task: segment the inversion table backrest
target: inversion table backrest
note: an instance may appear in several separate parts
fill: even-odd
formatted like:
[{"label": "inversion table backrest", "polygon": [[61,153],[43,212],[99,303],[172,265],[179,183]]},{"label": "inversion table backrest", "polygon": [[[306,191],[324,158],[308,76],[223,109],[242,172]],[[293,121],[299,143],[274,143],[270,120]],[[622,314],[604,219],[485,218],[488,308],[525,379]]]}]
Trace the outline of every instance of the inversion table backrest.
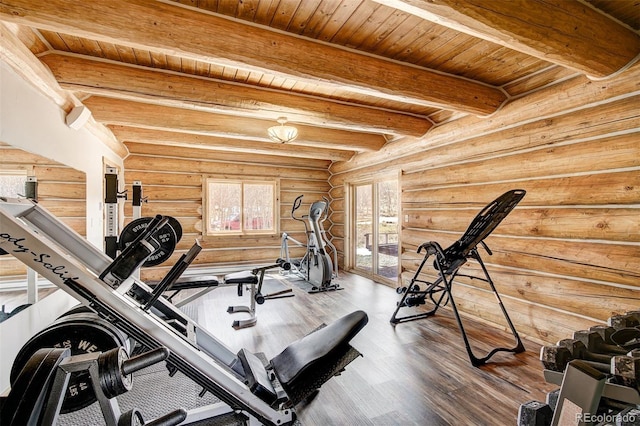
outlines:
[{"label": "inversion table backrest", "polygon": [[450,272],[456,269],[464,263],[469,255],[484,239],[490,235],[493,231],[502,221],[515,207],[525,195],[527,191],[520,189],[515,189],[506,192],[490,203],[481,211],[477,215],[473,220],[461,238],[446,249],[444,251],[445,258],[439,260],[442,267]]}]

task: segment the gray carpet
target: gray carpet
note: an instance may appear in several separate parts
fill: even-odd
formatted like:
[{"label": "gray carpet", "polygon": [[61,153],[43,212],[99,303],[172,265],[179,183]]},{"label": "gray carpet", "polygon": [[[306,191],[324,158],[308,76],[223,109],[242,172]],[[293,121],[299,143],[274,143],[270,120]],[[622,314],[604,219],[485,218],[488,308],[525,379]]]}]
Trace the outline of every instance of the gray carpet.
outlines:
[{"label": "gray carpet", "polygon": [[[187,410],[215,403],[220,400],[208,393],[201,397],[197,396],[202,389],[180,372],[169,378],[164,362],[141,370],[134,374],[133,389],[117,398],[120,409],[122,413],[136,408],[142,413],[144,420],[148,422],[179,408],[183,408]],[[105,424],[99,405],[96,401],[95,403],[84,409],[71,413],[61,415],[58,425],[72,426],[101,425]],[[241,425],[246,424],[234,415],[230,415],[212,422],[198,423],[198,425],[218,425],[222,426]]]},{"label": "gray carpet", "polygon": [[[220,402],[217,398],[209,393],[200,398],[199,393],[203,389],[179,371],[171,378],[168,373],[164,362],[162,362],[134,373],[133,386],[132,390],[117,397],[118,404],[121,412],[124,413],[134,408],[140,411],[146,423],[180,408],[188,410]],[[73,426],[104,425],[105,423],[99,404],[96,402],[81,410],[71,413],[61,415],[58,424],[62,426]],[[245,425],[244,416],[233,414],[212,420],[207,420],[193,424],[199,426],[228,426]],[[190,304],[180,309],[193,319],[197,321],[197,313],[196,304]]]}]

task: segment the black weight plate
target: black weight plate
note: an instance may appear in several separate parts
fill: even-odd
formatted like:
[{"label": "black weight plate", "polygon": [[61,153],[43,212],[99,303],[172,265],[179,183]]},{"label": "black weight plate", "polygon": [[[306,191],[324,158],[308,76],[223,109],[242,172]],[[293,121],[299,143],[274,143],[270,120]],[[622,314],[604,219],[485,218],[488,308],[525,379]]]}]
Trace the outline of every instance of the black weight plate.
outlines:
[{"label": "black weight plate", "polygon": [[79,313],[94,313],[90,308],[84,305],[77,305],[64,313],[57,318],[58,319],[71,315]]},{"label": "black weight plate", "polygon": [[121,415],[121,416],[118,420],[118,426],[139,426],[144,425],[144,420],[140,411],[134,408],[135,409],[130,410]]},{"label": "black weight plate", "polygon": [[174,229],[176,236],[176,242],[179,242],[181,239],[183,234],[183,230],[181,225],[179,221],[178,220],[171,216],[165,216],[167,217],[169,221],[169,225]]},{"label": "black weight plate", "polygon": [[[167,225],[163,226],[155,236],[155,239],[160,243],[160,247],[148,257],[142,266],[149,267],[158,265],[169,259],[175,248],[178,240],[176,231],[171,225],[171,221]],[[121,251],[125,249],[130,244],[142,233],[146,230],[149,224],[154,219],[149,217],[144,217],[133,220],[122,231],[118,244]],[[180,226],[180,233],[182,232]]]},{"label": "black weight plate", "polygon": [[27,361],[12,384],[12,388],[5,402],[0,419],[0,424],[8,426],[14,426],[32,424],[38,424],[43,411],[47,404],[49,395],[58,366],[64,359],[70,356],[70,351],[66,349],[43,348],[35,352]]},{"label": "black weight plate", "polygon": [[[98,352],[103,352],[119,346],[129,349],[129,344],[126,335],[109,323],[93,313],[77,313],[61,317],[50,326],[34,336],[23,346],[16,357],[10,373],[10,380],[13,384],[18,375],[31,356],[38,350],[42,348],[69,348],[72,355],[77,355]],[[95,401],[95,396],[88,372],[78,372],[71,375],[61,413],[73,412],[89,405]]]}]

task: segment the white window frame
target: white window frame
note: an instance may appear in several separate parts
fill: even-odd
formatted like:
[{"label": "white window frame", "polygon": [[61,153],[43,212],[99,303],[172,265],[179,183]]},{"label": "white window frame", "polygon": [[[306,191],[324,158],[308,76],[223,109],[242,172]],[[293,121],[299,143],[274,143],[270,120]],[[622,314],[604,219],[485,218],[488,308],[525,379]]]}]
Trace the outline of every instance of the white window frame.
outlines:
[{"label": "white window frame", "polygon": [[[279,234],[279,213],[280,209],[279,202],[279,179],[259,178],[244,178],[225,177],[213,175],[205,176],[203,192],[203,203],[205,215],[204,220],[203,235],[208,236],[249,235],[275,235]],[[210,228],[212,212],[210,211],[209,202],[209,189],[211,183],[237,184],[241,184],[240,219],[240,229],[236,230],[231,229],[218,231]],[[273,225],[272,229],[265,229],[255,230],[253,229],[245,230],[243,214],[245,209],[244,196],[244,184],[264,184],[273,186],[273,197],[272,201],[273,211]]]}]

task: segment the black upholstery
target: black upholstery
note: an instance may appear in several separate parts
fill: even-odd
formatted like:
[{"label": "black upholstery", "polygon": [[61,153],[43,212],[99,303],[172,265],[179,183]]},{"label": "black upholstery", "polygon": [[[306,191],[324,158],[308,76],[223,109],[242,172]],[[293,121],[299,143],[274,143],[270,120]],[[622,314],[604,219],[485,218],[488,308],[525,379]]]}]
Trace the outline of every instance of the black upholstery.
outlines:
[{"label": "black upholstery", "polygon": [[267,372],[263,364],[257,356],[245,349],[241,349],[238,353],[238,357],[240,360],[245,373],[245,382],[250,389],[252,393],[256,395],[266,402],[271,404],[277,400],[277,393],[270,380]]},{"label": "black upholstery", "polygon": [[227,284],[258,284],[259,280],[258,276],[251,271],[242,271],[240,272],[231,273],[224,276],[224,282]]},{"label": "black upholstery", "polygon": [[502,221],[515,207],[525,195],[526,191],[519,189],[514,189],[506,192],[490,203],[480,212],[476,216],[460,239],[444,250],[445,259],[438,259],[449,274],[465,263],[470,254]]},{"label": "black upholstery", "polygon": [[349,342],[368,322],[367,314],[362,311],[355,311],[318,330],[291,344],[278,355],[271,360],[271,364],[280,382],[285,390],[305,382],[312,375],[316,375],[324,369],[332,368],[336,360],[336,354],[341,355],[349,349]]},{"label": "black upholstery", "polygon": [[[181,277],[171,286],[170,290],[181,290],[196,289],[210,287],[214,287],[219,285],[218,277],[206,275],[204,276]],[[153,286],[153,282],[149,284]]]}]

